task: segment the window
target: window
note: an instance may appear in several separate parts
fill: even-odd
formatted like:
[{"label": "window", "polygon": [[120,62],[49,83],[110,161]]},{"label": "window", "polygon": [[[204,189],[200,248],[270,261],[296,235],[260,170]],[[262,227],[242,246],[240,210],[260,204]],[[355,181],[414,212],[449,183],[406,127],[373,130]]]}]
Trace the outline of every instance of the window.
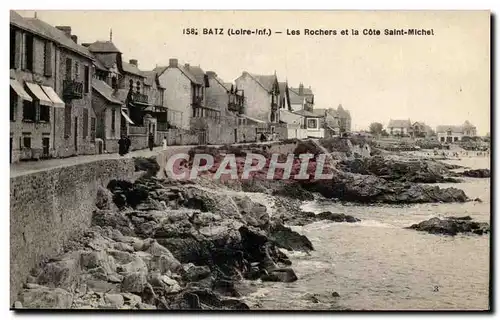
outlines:
[{"label": "window", "polygon": [[36,116],[35,103],[31,102],[32,101],[23,100],[23,120],[25,121],[29,121],[33,122],[36,121]]},{"label": "window", "polygon": [[457,142],[458,141],[458,137],[454,137],[454,142]]},{"label": "window", "polygon": [[40,121],[50,122],[50,108],[49,106],[41,105],[40,106]]},{"label": "window", "polygon": [[51,138],[44,137],[43,136],[42,141],[43,157],[47,158],[48,157],[49,157],[50,139]]},{"label": "window", "polygon": [[17,51],[16,44],[16,30],[13,28],[11,28],[10,31],[10,69],[15,69],[16,67],[16,59],[18,59],[17,54],[16,56]]},{"label": "window", "polygon": [[452,135],[452,131],[450,129],[448,132],[447,130],[447,135],[450,136]]},{"label": "window", "polygon": [[29,71],[33,71],[33,66],[34,46],[34,36],[30,34],[26,34],[25,41],[25,60],[26,64],[25,65],[25,69]]},{"label": "window", "polygon": [[91,132],[91,142],[93,142],[95,141],[96,133],[96,119],[95,117],[91,117],[91,123],[90,121],[91,130],[90,128]]},{"label": "window", "polygon": [[85,65],[84,68],[84,91],[85,93],[89,93],[90,81],[90,70],[89,66]]},{"label": "window", "polygon": [[136,84],[137,86],[136,85],[137,93],[140,93],[141,84],[138,80]]},{"label": "window", "polygon": [[88,135],[89,124],[88,121],[89,120],[88,109],[83,109],[83,138],[86,138]]},{"label": "window", "polygon": [[22,144],[24,148],[31,148],[31,137],[29,137],[25,136],[24,138],[23,136],[23,144]]},{"label": "window", "polygon": [[315,119],[308,119],[307,122],[307,128],[310,129],[316,129],[317,127],[317,120]]},{"label": "window", "polygon": [[72,59],[70,58],[66,58],[65,69],[66,67],[66,74],[65,76],[66,80],[71,80],[72,78]]},{"label": "window", "polygon": [[134,84],[132,79],[130,79],[129,82],[129,89],[132,90],[133,90]]},{"label": "window", "polygon": [[52,74],[52,43],[48,41],[45,42],[44,53],[44,75],[48,77],[50,77]]},{"label": "window", "polygon": [[116,76],[113,76],[111,80],[112,82],[112,87],[113,89],[117,89],[117,80]]},{"label": "window", "polygon": [[79,64],[76,60],[74,66],[74,72],[75,76],[74,79],[77,80],[79,79]]},{"label": "window", "polygon": [[64,130],[65,138],[69,138],[71,135],[71,122],[72,120],[71,115],[72,111],[72,107],[70,104],[66,104],[65,107],[65,117]]},{"label": "window", "polygon": [[18,102],[18,96],[16,92],[11,88],[10,89],[10,121],[15,121],[16,117],[17,106]]},{"label": "window", "polygon": [[111,111],[111,131],[114,132],[115,132],[116,116],[115,111],[116,110],[112,108]]}]

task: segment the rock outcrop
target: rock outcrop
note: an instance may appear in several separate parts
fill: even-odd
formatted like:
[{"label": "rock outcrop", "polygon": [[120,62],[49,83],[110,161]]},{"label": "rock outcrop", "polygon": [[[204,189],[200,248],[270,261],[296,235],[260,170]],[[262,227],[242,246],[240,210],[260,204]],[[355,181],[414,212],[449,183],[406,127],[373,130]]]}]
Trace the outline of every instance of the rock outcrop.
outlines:
[{"label": "rock outcrop", "polygon": [[490,170],[488,169],[476,169],[474,170],[467,170],[463,172],[462,171],[462,175],[466,177],[481,178],[489,178],[490,176]]},{"label": "rock outcrop", "polygon": [[449,217],[442,219],[436,217],[413,225],[407,228],[412,229],[419,231],[424,231],[432,234],[436,234],[449,235],[454,236],[460,233],[472,233],[480,235],[486,234],[490,232],[490,227],[488,223],[474,222],[470,216],[463,217]]}]

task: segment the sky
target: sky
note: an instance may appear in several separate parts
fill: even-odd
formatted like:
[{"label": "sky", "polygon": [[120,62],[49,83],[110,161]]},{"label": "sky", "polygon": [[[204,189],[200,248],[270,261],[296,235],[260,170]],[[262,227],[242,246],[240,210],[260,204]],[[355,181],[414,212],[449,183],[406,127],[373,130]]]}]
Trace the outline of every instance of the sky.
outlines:
[{"label": "sky", "polygon": [[[225,82],[234,81],[244,71],[259,74],[277,74],[279,81],[287,81],[293,88],[303,83],[305,87],[311,87],[315,95],[315,108],[335,108],[340,104],[351,112],[353,130],[367,129],[370,123],[377,122],[387,125],[390,119],[408,119],[425,122],[432,127],[442,124],[461,124],[467,120],[477,126],[478,134],[483,135],[490,131],[490,14],[485,11],[286,11],[37,11],[37,17],[53,25],[69,25],[80,43],[109,39],[111,28],[113,41],[123,54],[123,60],[138,59],[140,70],[150,70],[157,65],[167,65],[170,58],[194,65],[199,65],[206,71],[215,71]],[[245,29],[266,28],[284,33],[270,36],[252,36],[202,35],[202,28],[241,28]],[[434,36],[383,36],[384,29],[397,29],[401,28],[433,29]],[[304,29],[335,29],[339,33],[335,36],[304,36]],[[379,36],[363,35],[363,29],[378,29],[383,33]],[[198,28],[199,35],[183,35],[183,28]],[[35,11],[18,11],[22,16],[33,17]],[[287,35],[287,30],[300,30],[301,35]],[[349,29],[349,35],[340,35],[340,30]],[[358,29],[361,35],[353,36],[352,29]]]}]

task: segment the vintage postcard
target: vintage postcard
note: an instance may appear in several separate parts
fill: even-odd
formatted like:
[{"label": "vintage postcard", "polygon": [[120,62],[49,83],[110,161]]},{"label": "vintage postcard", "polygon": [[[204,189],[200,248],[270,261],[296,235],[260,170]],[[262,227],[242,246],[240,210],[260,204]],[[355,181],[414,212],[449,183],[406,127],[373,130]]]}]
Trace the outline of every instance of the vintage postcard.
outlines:
[{"label": "vintage postcard", "polygon": [[399,311],[490,310],[490,157],[490,37],[490,11],[76,11],[10,10],[10,308],[17,311],[36,309],[193,310],[260,310]]}]

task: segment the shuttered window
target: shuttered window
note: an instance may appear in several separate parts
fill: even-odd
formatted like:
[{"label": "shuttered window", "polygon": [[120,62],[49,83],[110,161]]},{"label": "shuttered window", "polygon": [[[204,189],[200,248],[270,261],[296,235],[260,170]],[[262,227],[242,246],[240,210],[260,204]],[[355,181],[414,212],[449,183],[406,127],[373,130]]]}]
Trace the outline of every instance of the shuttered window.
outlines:
[{"label": "shuttered window", "polygon": [[45,43],[45,47],[44,63],[45,61],[44,68],[44,75],[48,77],[50,77],[52,74],[52,43],[48,41],[46,41]]},{"label": "shuttered window", "polygon": [[83,138],[86,138],[88,136],[89,118],[88,109],[84,109],[83,112]]},{"label": "shuttered window", "polygon": [[65,117],[64,130],[65,138],[69,138],[71,135],[71,122],[72,118],[71,115],[72,107],[70,104],[66,104],[65,109]]}]

